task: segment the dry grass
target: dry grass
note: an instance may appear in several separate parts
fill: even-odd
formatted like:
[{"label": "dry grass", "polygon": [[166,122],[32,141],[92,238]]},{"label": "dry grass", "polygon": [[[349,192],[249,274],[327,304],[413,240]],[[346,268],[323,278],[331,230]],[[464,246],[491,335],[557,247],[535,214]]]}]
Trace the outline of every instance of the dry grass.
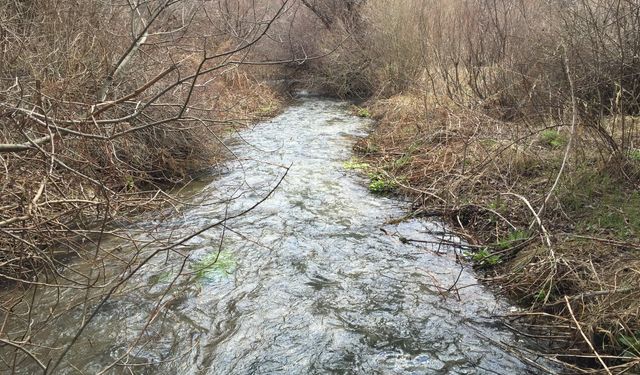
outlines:
[{"label": "dry grass", "polygon": [[[546,342],[557,354],[552,357],[588,371],[589,367],[600,367],[590,343],[598,354],[614,356],[603,360],[614,372],[628,370],[640,361],[637,343],[639,329],[640,261],[639,252],[640,214],[634,205],[640,203],[636,190],[640,180],[595,170],[590,163],[598,163],[598,155],[586,153],[583,148],[571,154],[569,165],[561,179],[561,186],[540,217],[540,225],[531,210],[538,212],[559,170],[567,140],[562,136],[566,129],[527,128],[523,123],[504,122],[459,107],[430,104],[418,92],[371,102],[370,108],[378,122],[371,136],[355,146],[365,159],[398,186],[398,193],[414,198],[416,213],[439,214],[473,244],[485,246],[486,259],[493,259],[490,263],[476,257],[477,265],[487,270],[489,279],[499,285],[529,311],[524,315],[528,331],[550,339]],[[589,344],[582,338],[573,321],[574,317],[589,340]],[[581,143],[596,145],[596,141],[583,136]],[[620,216],[612,215],[609,210],[619,210]],[[573,307],[570,314],[565,297]],[[589,186],[597,191],[585,193]],[[590,212],[584,205],[593,206]]]}]

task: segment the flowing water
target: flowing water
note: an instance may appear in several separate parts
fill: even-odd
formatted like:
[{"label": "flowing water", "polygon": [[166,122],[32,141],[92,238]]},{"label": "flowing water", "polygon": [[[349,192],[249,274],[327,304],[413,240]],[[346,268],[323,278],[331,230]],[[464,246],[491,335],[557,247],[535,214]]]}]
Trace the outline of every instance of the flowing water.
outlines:
[{"label": "flowing water", "polygon": [[[455,248],[436,244],[445,230],[439,223],[415,220],[389,224],[406,213],[407,203],[370,194],[364,177],[344,167],[356,138],[364,135],[370,122],[350,115],[346,103],[305,97],[276,118],[241,133],[229,147],[238,157],[214,179],[196,186],[200,192],[170,220],[142,222],[133,235],[143,238],[187,236],[196,230],[254,206],[277,185],[289,165],[288,174],[269,198],[252,210],[151,259],[102,306],[53,373],[178,374],[487,374],[536,373],[504,348],[523,346],[524,342],[503,328],[495,316],[509,308],[475,280],[473,273],[456,263]],[[35,324],[30,331],[31,340],[48,348],[31,348],[51,368],[65,346],[73,339],[78,327],[100,300],[83,303],[87,296],[83,290],[69,289],[58,293],[52,290],[36,293],[32,302],[53,312],[45,324]],[[18,374],[42,372],[24,355],[17,367]],[[5,345],[0,348],[1,360],[11,363],[15,350]],[[102,264],[103,274],[119,273],[120,263]],[[117,258],[130,259],[134,249],[122,248]],[[88,273],[89,266],[76,261],[75,269]],[[154,249],[141,249],[138,262]],[[400,237],[426,241],[405,243]]]}]

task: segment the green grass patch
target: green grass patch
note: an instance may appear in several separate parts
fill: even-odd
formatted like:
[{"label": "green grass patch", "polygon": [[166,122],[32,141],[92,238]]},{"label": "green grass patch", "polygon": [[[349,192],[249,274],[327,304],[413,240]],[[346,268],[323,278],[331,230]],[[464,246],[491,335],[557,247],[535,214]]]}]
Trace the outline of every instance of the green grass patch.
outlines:
[{"label": "green grass patch", "polygon": [[275,113],[278,108],[275,104],[271,103],[262,106],[258,108],[258,112],[257,110],[259,116],[268,116],[274,113]]},{"label": "green grass patch", "polygon": [[471,258],[476,265],[482,267],[489,267],[497,265],[502,263],[502,258],[498,255],[492,254],[486,247],[476,252],[471,255]]},{"label": "green grass patch", "polygon": [[618,335],[618,343],[623,347],[624,351],[623,355],[627,356],[634,357],[640,356],[640,332],[636,332],[636,335]]},{"label": "green grass patch", "polygon": [[133,192],[136,188],[134,177],[130,175],[126,175],[124,181],[124,188],[126,192]]},{"label": "green grass patch", "polygon": [[371,113],[369,110],[369,109],[362,107],[354,106],[354,111],[357,116],[363,118],[371,118]]},{"label": "green grass patch", "polygon": [[395,182],[384,176],[380,174],[375,174],[370,174],[371,181],[369,185],[369,189],[372,193],[379,194],[386,194],[391,192],[398,186]]},{"label": "green grass patch", "polygon": [[410,155],[405,155],[401,157],[395,160],[394,159],[393,166],[395,168],[399,168],[403,167],[407,165],[411,162],[412,158],[412,156]]},{"label": "green grass patch", "polygon": [[543,302],[548,299],[547,298],[548,293],[546,289],[540,289],[534,296],[535,303],[536,302]]},{"label": "green grass patch", "polygon": [[611,177],[604,171],[598,172],[584,172],[568,185],[564,186],[560,198],[565,209],[574,220],[579,231],[598,234],[603,233],[610,234],[622,239],[631,239],[640,237],[640,192],[629,188],[615,178]]},{"label": "green grass patch", "polygon": [[370,180],[368,187],[371,192],[377,194],[386,194],[392,192],[397,187],[397,183],[395,181],[383,174],[381,169],[374,167],[367,163],[363,162],[359,159],[354,157],[348,161],[343,163],[343,167],[348,170],[357,170],[366,172]]},{"label": "green grass patch", "polygon": [[488,203],[487,207],[490,209],[500,213],[506,212],[509,208],[509,206],[505,200],[499,197],[494,200]]},{"label": "green grass patch", "polygon": [[413,154],[416,152],[422,147],[423,143],[421,140],[416,140],[418,141],[415,141],[407,148],[406,153],[409,154]]},{"label": "green grass patch", "polygon": [[370,169],[370,165],[367,163],[361,161],[360,159],[356,158],[351,158],[350,160],[343,163],[343,167],[348,170],[357,170],[366,171]]},{"label": "green grass patch", "polygon": [[225,250],[219,252],[215,250],[197,261],[193,265],[193,269],[198,279],[203,279],[208,280],[233,273],[236,266],[236,262],[232,253]]},{"label": "green grass patch", "polygon": [[545,130],[540,134],[541,143],[546,146],[552,148],[560,148],[566,145],[567,141],[566,137],[559,132],[555,130]]},{"label": "green grass patch", "polygon": [[513,247],[526,240],[530,237],[530,233],[525,230],[515,230],[510,232],[506,238],[499,240],[496,244],[497,247],[502,250],[508,249]]}]

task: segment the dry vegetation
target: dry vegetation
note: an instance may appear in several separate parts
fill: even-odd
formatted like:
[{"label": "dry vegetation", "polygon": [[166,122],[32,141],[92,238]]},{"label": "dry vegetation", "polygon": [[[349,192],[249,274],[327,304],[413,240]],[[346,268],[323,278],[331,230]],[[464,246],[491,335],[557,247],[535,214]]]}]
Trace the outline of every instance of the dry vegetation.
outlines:
[{"label": "dry vegetation", "polygon": [[640,105],[640,7],[637,1],[609,0],[552,1],[460,0],[453,1],[371,0],[356,7],[357,16],[328,28],[330,45],[349,36],[343,48],[320,63],[309,67],[314,80],[336,95],[368,97],[367,109],[359,111],[362,116],[373,115],[378,121],[371,136],[356,145],[365,160],[375,169],[371,190],[384,191],[392,189],[415,198],[416,214],[441,215],[480,250],[472,257],[477,266],[488,271],[488,279],[503,286],[527,311],[514,317],[527,332],[549,345],[551,357],[566,364],[570,372],[619,373],[638,369],[640,362],[640,132],[638,120]]}]

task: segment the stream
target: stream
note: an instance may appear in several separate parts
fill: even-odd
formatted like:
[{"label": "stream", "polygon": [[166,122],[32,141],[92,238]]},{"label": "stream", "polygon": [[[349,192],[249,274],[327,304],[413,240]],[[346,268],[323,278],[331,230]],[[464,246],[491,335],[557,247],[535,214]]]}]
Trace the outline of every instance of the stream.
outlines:
[{"label": "stream", "polygon": [[[102,305],[52,374],[390,374],[529,374],[540,373],[508,348],[527,346],[527,341],[503,327],[496,316],[510,312],[511,307],[478,282],[472,270],[455,262],[459,249],[439,243],[446,229],[440,222],[414,219],[397,223],[393,220],[406,215],[409,204],[402,201],[369,193],[366,176],[344,167],[356,138],[365,136],[371,121],[351,115],[348,103],[304,96],[279,116],[243,131],[227,145],[238,158],[182,194],[190,201],[179,206],[181,212],[163,220],[150,218],[132,228],[132,235],[143,240],[163,237],[182,238],[225,217],[251,210],[192,238],[170,251],[158,252]],[[48,313],[40,317],[7,318],[7,331],[23,332],[28,321],[30,340],[42,346],[29,348],[46,365],[52,366],[113,282],[88,294],[80,289],[39,288],[31,294],[33,305]],[[35,362],[8,346],[0,346],[0,372],[9,373],[17,357],[16,374],[43,373]],[[105,256],[96,285],[123,272],[121,262]],[[138,251],[122,246],[116,258],[141,260],[156,250],[152,244]],[[75,259],[74,268],[88,275],[95,260]],[[108,245],[117,245],[120,239],[108,239]],[[424,241],[406,243],[400,237]],[[68,271],[70,280],[79,277]],[[449,241],[460,241],[447,235]]]}]

